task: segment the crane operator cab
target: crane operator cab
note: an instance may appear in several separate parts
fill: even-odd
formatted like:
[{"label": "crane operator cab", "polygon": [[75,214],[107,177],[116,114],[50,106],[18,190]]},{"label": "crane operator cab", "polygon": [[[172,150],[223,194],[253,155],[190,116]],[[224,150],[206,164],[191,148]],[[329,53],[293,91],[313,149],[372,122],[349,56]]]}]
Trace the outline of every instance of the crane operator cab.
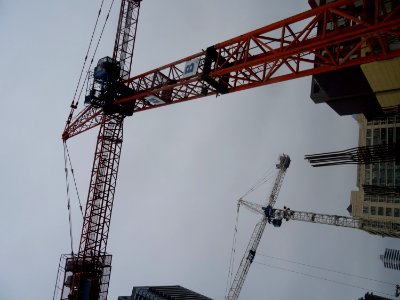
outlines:
[{"label": "crane operator cab", "polygon": [[279,164],[276,164],[276,168],[279,169],[283,168],[287,169],[289,167],[291,160],[289,156],[284,154],[279,157]]},{"label": "crane operator cab", "polygon": [[272,225],[275,227],[281,227],[282,223],[282,219],[279,219],[277,218],[272,220]]},{"label": "crane operator cab", "polygon": [[262,207],[263,210],[268,221],[268,223],[271,223],[271,221],[274,216],[274,211],[271,205],[266,206],[268,207]]},{"label": "crane operator cab", "polygon": [[111,105],[116,100],[133,95],[133,90],[131,89],[121,81],[121,67],[119,62],[110,57],[104,57],[99,60],[94,70],[90,75],[85,100],[85,105],[91,105],[98,108],[102,107],[105,113],[121,113],[125,115],[130,115],[133,113],[126,107]]}]

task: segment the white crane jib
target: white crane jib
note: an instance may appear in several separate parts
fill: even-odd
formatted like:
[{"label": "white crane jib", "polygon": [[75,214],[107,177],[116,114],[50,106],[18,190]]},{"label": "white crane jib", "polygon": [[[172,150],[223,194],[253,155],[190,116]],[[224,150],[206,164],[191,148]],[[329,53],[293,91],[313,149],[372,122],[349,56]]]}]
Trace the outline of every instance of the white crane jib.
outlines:
[{"label": "white crane jib", "polygon": [[261,214],[276,227],[280,227],[282,220],[290,221],[288,220],[300,221],[319,224],[331,225],[346,228],[362,229],[372,234],[385,236],[400,237],[400,230],[391,222],[387,222],[357,218],[349,216],[345,216],[329,214],[301,211],[296,211],[285,207],[284,209],[269,209],[265,206],[240,199],[238,205],[242,205],[251,211]]},{"label": "white crane jib", "polygon": [[[238,299],[240,292],[247,274],[249,270],[250,266],[253,261],[255,254],[263,233],[268,220],[265,216],[265,214],[262,214],[262,218],[256,225],[245,253],[241,261],[237,272],[235,276],[226,298],[228,300]],[[269,197],[265,200],[265,205],[271,210],[275,203],[281,187],[284,177],[289,166],[291,161],[289,156],[285,154],[281,154],[279,158],[279,163],[275,166],[279,170]]]}]

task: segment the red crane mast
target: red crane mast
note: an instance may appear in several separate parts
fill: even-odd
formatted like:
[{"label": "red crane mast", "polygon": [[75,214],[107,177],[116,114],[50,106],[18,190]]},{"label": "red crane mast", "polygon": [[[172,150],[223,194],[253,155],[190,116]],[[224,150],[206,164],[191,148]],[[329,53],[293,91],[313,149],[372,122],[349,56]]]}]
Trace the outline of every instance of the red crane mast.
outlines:
[{"label": "red crane mast", "polygon": [[[107,299],[108,290],[111,268],[111,256],[106,251],[116,184],[123,137],[123,121],[125,116],[120,114],[108,115],[102,114],[98,119],[99,131],[89,187],[78,253],[67,258],[66,259],[60,299],[77,299],[98,300]],[[106,89],[114,88],[115,84],[121,91],[122,81],[129,78],[131,67],[141,0],[122,0],[118,25],[115,41],[114,50],[112,58],[107,57],[100,60],[93,74],[92,91],[102,92]],[[110,68],[115,74],[105,74]]]},{"label": "red crane mast", "polygon": [[113,56],[100,59],[93,73],[91,88],[85,98],[85,107],[76,117],[72,118],[73,107],[62,136],[63,141],[100,125],[78,253],[66,258],[60,299],[106,299],[111,268],[111,257],[106,250],[122,143],[123,119],[137,112],[213,95],[225,94],[279,82],[400,56],[400,3],[393,1],[375,0],[342,0],[315,8],[209,47],[205,50],[158,68],[130,78],[132,60],[141,0],[122,0]]}]

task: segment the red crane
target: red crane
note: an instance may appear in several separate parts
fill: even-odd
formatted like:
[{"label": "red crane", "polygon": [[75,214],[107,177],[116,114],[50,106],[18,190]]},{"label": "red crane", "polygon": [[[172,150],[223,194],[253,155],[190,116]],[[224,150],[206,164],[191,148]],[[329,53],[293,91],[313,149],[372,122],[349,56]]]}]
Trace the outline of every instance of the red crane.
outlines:
[{"label": "red crane", "polygon": [[318,7],[209,47],[205,50],[158,68],[130,78],[132,60],[141,0],[122,0],[113,56],[100,59],[94,70],[92,79],[83,110],[73,118],[76,105],[72,106],[62,138],[64,142],[74,136],[98,126],[99,130],[82,230],[78,252],[66,258],[64,274],[61,278],[61,299],[106,299],[111,268],[111,256],[106,251],[122,143],[123,119],[136,112],[213,95],[224,94],[306,76],[345,68],[375,61],[388,59],[400,56],[400,5],[397,1],[377,0],[342,0]]}]

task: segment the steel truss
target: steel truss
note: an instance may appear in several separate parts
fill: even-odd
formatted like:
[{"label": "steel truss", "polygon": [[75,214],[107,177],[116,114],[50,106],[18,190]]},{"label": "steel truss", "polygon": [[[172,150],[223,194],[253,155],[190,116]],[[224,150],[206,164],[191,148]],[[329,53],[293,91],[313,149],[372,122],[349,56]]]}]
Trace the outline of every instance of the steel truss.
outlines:
[{"label": "steel truss", "polygon": [[[384,236],[400,238],[400,224],[386,221],[377,221],[353,217],[310,212],[281,209],[274,209],[274,214],[270,217],[280,217],[287,218],[287,220],[291,220],[330,225],[341,227],[361,229],[372,234]],[[265,218],[265,212],[262,206],[258,204],[243,200],[239,200],[239,205],[243,205],[250,210],[261,215]]]},{"label": "steel truss", "polygon": [[83,223],[79,249],[79,252],[66,260],[65,272],[61,296],[69,297],[60,299],[80,299],[80,298],[89,284],[90,286],[90,300],[95,299],[103,300],[107,299],[109,278],[111,270],[111,255],[107,254],[106,251],[116,184],[123,137],[123,116],[114,116],[110,119],[105,117],[100,129],[97,139],[97,143],[91,178]]},{"label": "steel truss", "polygon": [[[240,293],[248,272],[255,256],[256,252],[264,231],[266,226],[267,220],[265,216],[263,215],[262,219],[257,223],[255,227],[244,255],[241,260],[240,264],[233,280],[230,288],[226,297],[227,300],[234,300],[238,299]],[[265,201],[266,205],[270,206],[272,208],[275,204],[279,193],[287,170],[290,164],[290,157],[284,154],[279,157],[279,162],[276,166],[279,171],[277,175],[271,192],[269,196]]]},{"label": "steel truss", "polygon": [[122,0],[120,12],[120,16],[116,35],[114,48],[113,57],[116,61],[120,62],[121,68],[121,78],[125,80],[128,79],[131,71],[132,62],[138,22],[140,8],[140,4],[142,0]]},{"label": "steel truss", "polygon": [[[381,0],[368,1],[350,0],[341,0],[299,14],[207,48],[208,49],[158,68],[128,79],[124,82],[134,91],[134,95],[115,101],[114,106],[127,106],[135,112],[195,99],[211,95],[229,93],[260,86],[363,64],[379,60],[391,59],[400,55],[400,50],[397,46],[400,42],[400,4],[396,1],[392,1],[391,9],[387,11],[387,1]],[[92,128],[95,124],[86,122],[102,112],[86,107],[65,130],[64,137],[71,137],[87,130],[88,126]],[[190,63],[198,65],[193,74],[185,72]],[[148,100],[151,95],[161,100],[156,104]]]},{"label": "steel truss", "polygon": [[331,166],[335,165],[350,164],[369,164],[374,163],[395,161],[396,162],[400,162],[400,145],[395,143],[385,144],[369,146],[364,146],[352,148],[340,151],[331,152],[318,154],[306,155],[304,159],[308,160],[313,167]]}]

